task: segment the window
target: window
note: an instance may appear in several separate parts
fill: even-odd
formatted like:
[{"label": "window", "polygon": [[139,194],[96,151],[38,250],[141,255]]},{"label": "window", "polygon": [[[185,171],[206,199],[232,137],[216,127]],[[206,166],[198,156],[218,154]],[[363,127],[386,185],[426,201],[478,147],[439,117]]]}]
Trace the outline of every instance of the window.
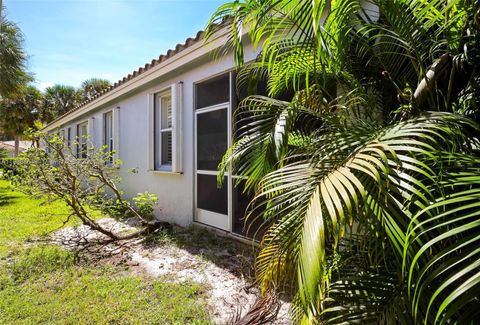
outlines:
[{"label": "window", "polygon": [[87,156],[87,144],[88,138],[87,140],[88,132],[88,122],[84,122],[77,125],[77,134],[78,138],[77,153],[77,158],[86,158]]},{"label": "window", "polygon": [[[60,129],[57,133],[56,131],[56,137],[57,135],[60,141],[61,139],[62,143],[65,143],[65,131],[64,129]],[[56,150],[60,150],[62,149],[62,145],[60,143],[56,143],[55,146]]]},{"label": "window", "polygon": [[63,129],[59,131],[58,135],[63,142],[65,142],[65,130]]},{"label": "window", "polygon": [[196,109],[204,108],[207,107],[223,103],[228,103],[230,99],[230,80],[229,74],[226,74],[215,78],[201,83],[197,85],[196,90]]},{"label": "window", "polygon": [[154,119],[155,137],[155,170],[171,170],[173,155],[172,126],[173,126],[172,101],[171,91],[160,93],[155,95]]},{"label": "window", "polygon": [[72,128],[70,127],[68,127],[67,132],[67,143],[66,143],[69,148],[71,148],[72,142]]},{"label": "window", "polygon": [[[111,111],[104,114],[104,137],[103,144],[105,147],[106,152],[111,153],[112,153],[114,149],[113,144],[113,115],[112,111]],[[113,163],[113,155],[111,155],[109,163]]]},{"label": "window", "polygon": [[183,83],[179,82],[171,85],[165,90],[150,94],[149,127],[150,132],[149,143],[150,150],[149,153],[149,169],[165,172],[182,173],[183,169],[183,128],[182,124],[183,106]]}]

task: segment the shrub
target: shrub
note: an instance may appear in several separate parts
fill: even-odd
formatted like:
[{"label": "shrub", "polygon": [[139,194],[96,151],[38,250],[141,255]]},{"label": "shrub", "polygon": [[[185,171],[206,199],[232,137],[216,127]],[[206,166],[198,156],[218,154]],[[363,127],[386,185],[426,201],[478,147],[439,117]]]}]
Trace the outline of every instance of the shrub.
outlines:
[{"label": "shrub", "polygon": [[9,157],[8,152],[8,150],[4,148],[0,148],[0,159],[4,159]]},{"label": "shrub", "polygon": [[0,158],[0,169],[2,173],[2,177],[5,179],[13,179],[14,176],[18,175],[18,169],[20,164],[26,164],[25,160],[24,160],[20,158]]},{"label": "shrub", "polygon": [[142,217],[148,220],[153,220],[154,218],[154,209],[158,202],[158,197],[154,194],[148,192],[144,192],[142,193],[138,193],[137,196],[132,199],[136,207],[138,212],[142,215]]}]

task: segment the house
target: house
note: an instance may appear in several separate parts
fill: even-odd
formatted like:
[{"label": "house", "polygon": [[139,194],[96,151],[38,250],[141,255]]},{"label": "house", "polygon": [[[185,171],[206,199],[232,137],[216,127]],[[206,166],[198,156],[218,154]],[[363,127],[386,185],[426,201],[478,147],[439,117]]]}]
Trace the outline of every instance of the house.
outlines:
[{"label": "house", "polygon": [[[226,32],[219,32],[206,43],[202,41],[204,32],[199,32],[195,38],[191,38],[115,83],[112,87],[52,122],[45,128],[44,132],[60,132],[69,141],[87,134],[96,146],[107,145],[123,163],[121,170],[122,182],[121,186],[128,197],[147,190],[159,196],[159,207],[156,218],[183,226],[196,224],[214,228],[233,235],[245,236],[244,219],[245,211],[250,199],[243,191],[241,183],[238,187],[233,187],[234,175],[227,174],[222,188],[217,187],[217,167],[223,155],[232,142],[232,114],[238,101],[234,87],[235,79],[233,54],[215,58],[213,54],[227,42],[228,36]],[[245,52],[246,61],[255,59],[257,53],[249,46]],[[127,172],[133,168],[137,170],[135,174]]]}]

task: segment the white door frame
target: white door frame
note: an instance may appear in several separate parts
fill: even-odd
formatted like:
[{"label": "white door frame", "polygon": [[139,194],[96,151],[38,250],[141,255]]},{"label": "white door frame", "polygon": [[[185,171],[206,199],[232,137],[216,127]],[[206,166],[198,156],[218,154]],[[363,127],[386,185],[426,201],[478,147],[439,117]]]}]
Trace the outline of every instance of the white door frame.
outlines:
[{"label": "white door frame", "polygon": [[232,180],[229,172],[224,174],[228,181],[223,185],[227,187],[227,215],[225,215],[198,208],[198,192],[197,194],[198,182],[197,175],[209,175],[213,176],[217,175],[217,171],[207,170],[199,170],[197,164],[198,141],[197,130],[197,117],[201,114],[219,110],[225,109],[227,114],[227,148],[231,147],[232,137],[231,135],[232,129],[231,107],[230,102],[227,102],[195,110],[194,117],[194,173],[195,183],[194,192],[195,202],[194,213],[195,211],[194,221],[226,231],[231,232],[232,228]]}]

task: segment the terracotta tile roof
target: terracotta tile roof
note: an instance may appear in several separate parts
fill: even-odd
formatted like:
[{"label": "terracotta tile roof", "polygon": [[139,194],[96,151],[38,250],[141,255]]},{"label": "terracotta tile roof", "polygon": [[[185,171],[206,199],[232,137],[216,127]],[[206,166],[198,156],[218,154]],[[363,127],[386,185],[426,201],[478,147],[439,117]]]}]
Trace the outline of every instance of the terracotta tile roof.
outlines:
[{"label": "terracotta tile roof", "polygon": [[194,38],[187,38],[183,44],[177,44],[174,49],[170,49],[164,54],[160,55],[157,59],[153,59],[150,63],[146,63],[143,67],[139,67],[139,68],[116,82],[111,86],[87,100],[82,102],[77,106],[71,110],[60,116],[55,119],[48,124],[49,125],[57,121],[75,111],[83,107],[89,103],[99,98],[115,89],[129,81],[137,77],[142,74],[161,63],[162,63],[171,58],[183,50],[188,48],[202,40],[204,35],[204,30],[198,32]]}]

